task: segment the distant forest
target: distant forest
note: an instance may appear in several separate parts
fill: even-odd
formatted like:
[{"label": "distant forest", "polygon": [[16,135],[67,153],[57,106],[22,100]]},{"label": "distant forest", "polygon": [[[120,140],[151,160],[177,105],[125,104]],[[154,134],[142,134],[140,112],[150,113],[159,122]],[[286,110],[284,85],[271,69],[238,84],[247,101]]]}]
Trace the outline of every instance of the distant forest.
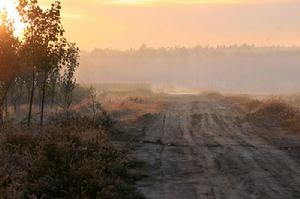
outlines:
[{"label": "distant forest", "polygon": [[203,47],[199,46],[191,48],[173,47],[175,48],[150,48],[143,44],[139,49],[120,50],[110,49],[96,49],[90,52],[82,52],[81,65],[78,75],[79,82],[86,83],[148,83],[157,86],[173,86],[183,88],[191,88],[208,89],[233,93],[255,93],[259,94],[268,93],[284,93],[300,91],[300,47],[258,47],[247,45],[237,46]]}]

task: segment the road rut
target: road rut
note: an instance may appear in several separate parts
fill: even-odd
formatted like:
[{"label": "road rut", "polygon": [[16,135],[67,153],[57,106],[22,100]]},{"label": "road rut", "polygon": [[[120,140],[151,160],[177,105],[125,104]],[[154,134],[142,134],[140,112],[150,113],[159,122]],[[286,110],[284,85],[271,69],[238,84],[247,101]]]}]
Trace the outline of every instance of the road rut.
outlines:
[{"label": "road rut", "polygon": [[271,131],[254,125],[244,120],[245,114],[239,108],[220,97],[212,96],[178,96],[169,100],[164,111],[157,115],[154,120],[143,128],[143,135],[141,143],[137,148],[137,157],[146,162],[145,172],[149,176],[137,184],[138,188],[148,199],[200,199],[208,199],[300,199],[300,167],[298,162],[287,154],[285,150],[272,144],[264,137],[259,135],[260,131]]}]

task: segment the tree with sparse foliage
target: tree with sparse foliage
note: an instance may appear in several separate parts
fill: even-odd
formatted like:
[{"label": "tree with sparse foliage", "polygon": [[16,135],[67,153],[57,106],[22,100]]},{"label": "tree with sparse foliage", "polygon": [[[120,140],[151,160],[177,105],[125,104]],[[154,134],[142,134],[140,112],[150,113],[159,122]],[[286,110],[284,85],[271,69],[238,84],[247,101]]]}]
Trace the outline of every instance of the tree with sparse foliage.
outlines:
[{"label": "tree with sparse foliage", "polygon": [[64,72],[61,78],[61,87],[63,98],[63,106],[66,111],[68,111],[72,103],[73,98],[72,94],[76,86],[75,72],[79,64],[78,59],[79,61],[79,50],[74,43],[68,43],[64,59]]},{"label": "tree with sparse foliage", "polygon": [[1,124],[3,121],[3,106],[10,88],[17,74],[17,73],[19,66],[18,58],[19,40],[13,34],[14,30],[13,25],[12,23],[8,21],[5,15],[3,15],[0,19],[0,120]]},{"label": "tree with sparse foliage", "polygon": [[[31,122],[34,96],[36,89],[39,89],[40,119],[40,125],[43,126],[45,105],[47,94],[47,90],[51,90],[51,95],[55,96],[55,90],[59,82],[58,73],[64,66],[68,69],[62,71],[69,73],[69,74],[62,75],[62,79],[71,74],[72,78],[75,71],[78,65],[78,53],[79,51],[75,44],[70,44],[64,36],[64,32],[65,32],[61,23],[61,13],[60,15],[61,8],[60,1],[56,1],[52,4],[50,9],[45,10],[41,9],[36,0],[21,0],[18,8],[25,23],[28,24],[25,34],[25,45],[27,50],[27,65],[32,70],[30,92],[29,107],[27,124],[30,128]],[[68,88],[68,96],[70,96],[70,90],[74,90],[72,89]]]}]

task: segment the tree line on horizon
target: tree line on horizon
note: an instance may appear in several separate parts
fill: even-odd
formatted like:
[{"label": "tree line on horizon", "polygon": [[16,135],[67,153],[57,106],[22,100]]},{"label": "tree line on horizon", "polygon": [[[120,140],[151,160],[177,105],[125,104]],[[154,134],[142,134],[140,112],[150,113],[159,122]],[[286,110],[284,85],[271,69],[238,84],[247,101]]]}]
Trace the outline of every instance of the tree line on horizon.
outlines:
[{"label": "tree line on horizon", "polygon": [[274,51],[281,52],[300,51],[300,46],[270,45],[271,46],[265,45],[259,46],[254,44],[250,44],[244,43],[246,44],[219,45],[214,46],[212,45],[197,45],[189,47],[176,45],[174,46],[156,47],[152,47],[146,44],[142,44],[140,47],[136,48],[101,48],[97,47],[88,51],[87,50],[81,51],[85,54],[86,53],[113,52],[118,53],[139,53],[144,52],[161,53],[165,52],[169,53],[174,52],[192,52],[196,53],[211,52],[227,52],[236,53],[251,52],[257,53],[270,52]]},{"label": "tree line on horizon", "polygon": [[195,88],[217,90],[222,92],[247,93],[266,93],[297,92],[300,88],[300,81],[297,75],[300,71],[300,47],[290,47],[270,46],[260,47],[252,45],[239,45],[212,47],[207,46],[160,48],[154,48],[144,45],[137,49],[118,49],[100,48],[89,52],[81,51],[81,64],[77,78],[78,82],[83,83],[147,83],[159,87],[163,86],[170,87],[170,86],[188,88]]},{"label": "tree line on horizon", "polygon": [[20,100],[26,99],[28,110],[26,121],[27,125],[30,129],[32,122],[34,105],[38,104],[39,110],[39,123],[42,128],[45,118],[45,112],[46,98],[54,105],[56,97],[61,97],[64,109],[68,110],[72,102],[72,93],[76,86],[75,72],[79,65],[79,49],[75,43],[69,42],[65,36],[65,30],[62,25],[61,16],[61,5],[60,1],[54,1],[49,9],[43,10],[39,5],[37,0],[19,0],[17,9],[26,27],[21,38],[14,35],[14,22],[8,19],[5,13],[1,14],[0,22],[0,123],[3,123],[5,119],[5,108],[9,105],[14,105],[15,109],[21,104]]}]

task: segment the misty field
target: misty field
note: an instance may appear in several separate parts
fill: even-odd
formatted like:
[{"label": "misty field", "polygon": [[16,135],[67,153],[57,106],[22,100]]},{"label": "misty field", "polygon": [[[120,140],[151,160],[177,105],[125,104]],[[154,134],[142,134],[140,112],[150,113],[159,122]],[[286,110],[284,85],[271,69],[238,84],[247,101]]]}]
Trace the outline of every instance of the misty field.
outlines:
[{"label": "misty field", "polygon": [[300,199],[300,55],[299,2],[295,0],[268,0],[262,1],[226,0],[59,0],[0,0],[0,199],[205,199]]}]

